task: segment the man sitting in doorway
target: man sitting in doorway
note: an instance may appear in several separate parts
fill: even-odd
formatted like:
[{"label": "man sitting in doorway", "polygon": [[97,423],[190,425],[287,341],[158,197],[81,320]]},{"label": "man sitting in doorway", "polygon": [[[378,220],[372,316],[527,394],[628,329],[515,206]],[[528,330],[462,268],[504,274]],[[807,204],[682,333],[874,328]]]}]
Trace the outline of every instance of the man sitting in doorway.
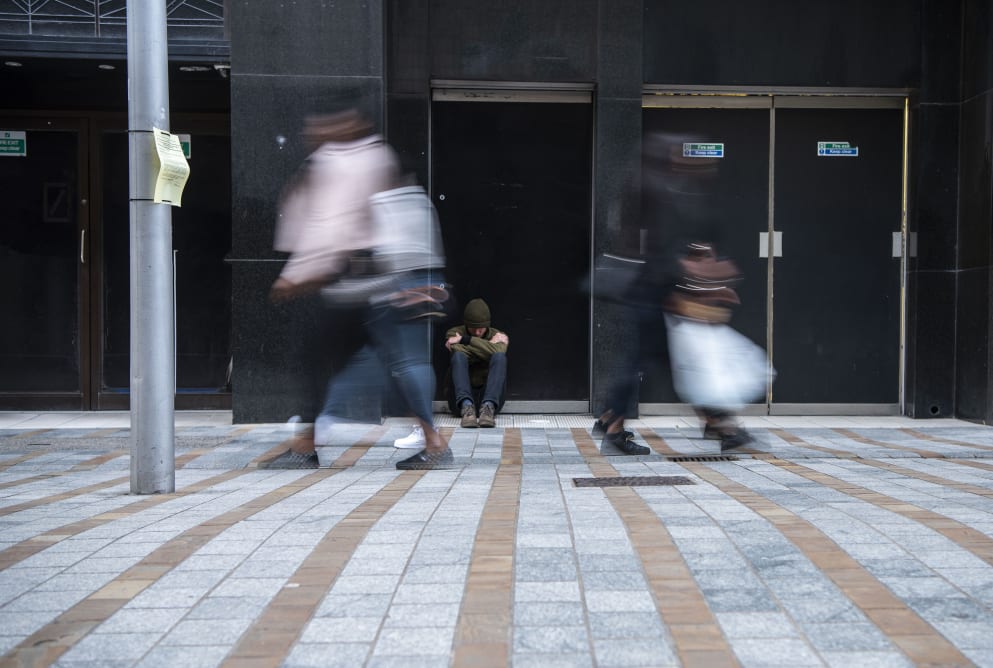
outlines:
[{"label": "man sitting in doorway", "polygon": [[461,417],[461,426],[469,428],[481,427],[488,428],[495,427],[495,416],[503,406],[507,371],[507,349],[509,345],[509,338],[506,333],[492,327],[490,309],[484,300],[478,298],[470,301],[464,309],[462,325],[448,329],[445,345],[451,354],[451,384],[449,405],[455,415]]}]

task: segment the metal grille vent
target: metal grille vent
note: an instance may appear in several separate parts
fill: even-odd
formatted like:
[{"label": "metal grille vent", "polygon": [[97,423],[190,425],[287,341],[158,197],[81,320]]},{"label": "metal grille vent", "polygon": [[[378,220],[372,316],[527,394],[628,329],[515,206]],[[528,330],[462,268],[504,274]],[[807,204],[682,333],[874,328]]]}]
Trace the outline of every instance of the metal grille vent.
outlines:
[{"label": "metal grille vent", "polygon": [[667,461],[678,462],[704,462],[727,461],[736,461],[740,458],[734,455],[688,455],[684,456],[675,456],[667,457]]},{"label": "metal grille vent", "polygon": [[656,486],[679,485],[690,485],[695,484],[690,478],[683,476],[637,476],[633,477],[615,477],[573,478],[575,487],[608,487],[631,486]]},{"label": "metal grille vent", "polygon": [[[126,0],[0,0],[0,33],[71,37],[82,36],[105,37],[124,37],[126,25]],[[166,11],[170,38],[187,39],[224,39],[224,0],[168,0]]]}]

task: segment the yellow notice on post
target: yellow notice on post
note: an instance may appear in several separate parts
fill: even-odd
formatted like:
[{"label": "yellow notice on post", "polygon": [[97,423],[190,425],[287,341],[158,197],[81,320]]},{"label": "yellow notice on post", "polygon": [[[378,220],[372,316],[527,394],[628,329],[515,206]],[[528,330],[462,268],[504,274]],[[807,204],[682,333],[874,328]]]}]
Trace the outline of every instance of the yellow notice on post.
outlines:
[{"label": "yellow notice on post", "polygon": [[183,153],[179,136],[153,127],[154,141],[159,164],[153,197],[154,203],[166,203],[177,207],[181,206],[181,196],[190,173],[190,168]]}]

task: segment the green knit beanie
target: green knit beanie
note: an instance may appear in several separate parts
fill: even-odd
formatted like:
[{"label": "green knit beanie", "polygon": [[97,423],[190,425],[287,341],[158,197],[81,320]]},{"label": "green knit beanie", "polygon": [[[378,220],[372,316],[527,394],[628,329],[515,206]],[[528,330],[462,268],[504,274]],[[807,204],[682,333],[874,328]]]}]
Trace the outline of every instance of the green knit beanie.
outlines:
[{"label": "green knit beanie", "polygon": [[489,328],[490,324],[490,310],[486,302],[478,298],[470,301],[465,307],[463,317],[464,325],[468,328]]}]

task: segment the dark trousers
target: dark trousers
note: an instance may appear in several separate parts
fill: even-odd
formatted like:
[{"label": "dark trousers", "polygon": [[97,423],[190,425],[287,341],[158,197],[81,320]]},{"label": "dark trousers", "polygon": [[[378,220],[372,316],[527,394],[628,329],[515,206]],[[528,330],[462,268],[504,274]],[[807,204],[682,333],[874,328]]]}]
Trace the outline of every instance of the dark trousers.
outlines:
[{"label": "dark trousers", "polygon": [[489,360],[487,380],[485,386],[477,388],[471,387],[469,358],[465,353],[456,351],[451,357],[451,375],[454,392],[454,403],[449,405],[453,413],[460,414],[461,403],[467,399],[478,406],[485,402],[490,402],[494,405],[497,412],[502,408],[504,402],[507,371],[507,358],[506,353],[494,353]]},{"label": "dark trousers", "polygon": [[631,324],[624,332],[626,337],[624,344],[618,347],[618,353],[613,363],[613,375],[607,381],[608,390],[604,408],[617,416],[631,417],[637,413],[641,375],[650,362],[659,355],[665,343],[660,344],[650,335],[662,325],[662,310],[656,306],[647,307],[636,304],[617,305],[618,320]]}]

